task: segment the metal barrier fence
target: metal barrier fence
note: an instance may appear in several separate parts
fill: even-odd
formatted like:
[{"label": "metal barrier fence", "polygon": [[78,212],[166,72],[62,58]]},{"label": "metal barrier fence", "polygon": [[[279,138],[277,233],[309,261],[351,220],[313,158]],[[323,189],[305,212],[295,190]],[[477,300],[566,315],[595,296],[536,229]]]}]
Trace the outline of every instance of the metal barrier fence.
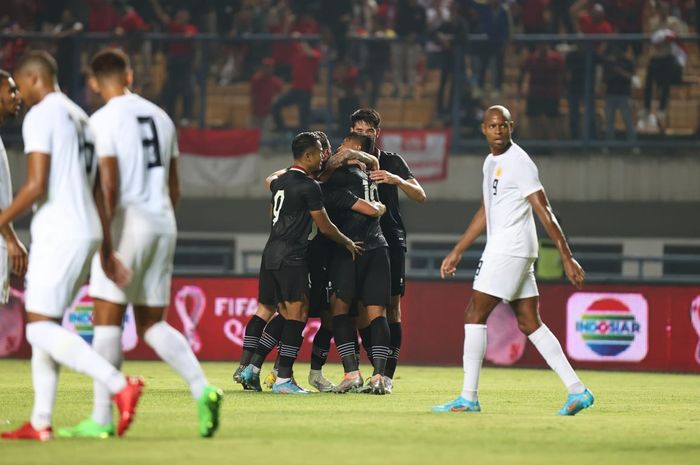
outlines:
[{"label": "metal barrier fence", "polygon": [[[484,59],[479,53],[494,44],[482,35],[469,35],[464,42],[454,44],[452,57],[441,56],[444,77],[453,79],[449,110],[436,114],[440,83],[434,66],[441,57],[427,55],[423,80],[411,97],[393,97],[387,77],[391,69],[386,60],[377,62],[374,52],[381,48],[388,58],[389,47],[401,44],[394,39],[350,38],[349,61],[339,62],[326,54],[322,59],[312,100],[311,125],[330,133],[345,132],[346,116],[343,111],[349,103],[375,106],[385,117],[385,126],[450,127],[452,136],[452,153],[486,148],[478,128],[480,109],[500,102],[512,107],[518,122],[522,121],[530,128],[518,138],[529,147],[548,149],[653,149],[689,149],[697,147],[700,92],[700,63],[698,59],[698,35],[683,35],[677,40],[687,47],[688,59],[681,79],[673,82],[665,125],[661,132],[637,133],[635,128],[622,139],[617,137],[621,125],[612,120],[612,135],[601,130],[605,124],[606,104],[612,104],[606,97],[603,84],[606,68],[614,58],[608,51],[621,49],[633,62],[635,75],[645,74],[651,36],[638,34],[598,35],[547,35],[515,35],[498,53],[504,53],[503,69],[490,70],[505,73],[504,87],[484,96],[490,86],[478,81]],[[250,77],[273,46],[298,41],[320,44],[320,36],[289,37],[272,34],[257,34],[240,37],[224,37],[210,34],[182,37],[156,33],[129,35],[83,33],[59,39],[47,33],[1,34],[0,48],[10,44],[16,52],[32,48],[47,49],[58,55],[64,87],[77,102],[89,110],[100,105],[86,89],[85,73],[90,55],[104,45],[121,46],[131,54],[136,70],[136,87],[142,94],[167,106],[172,102],[163,101],[162,88],[171,79],[186,79],[177,71],[168,76],[168,70],[184,69],[194,94],[190,103],[196,104],[196,115],[191,115],[198,126],[250,126],[256,123],[250,116]],[[563,68],[555,108],[541,108],[520,91],[520,62],[540,44],[569,50],[565,54],[556,52],[568,67]],[[225,57],[245,55],[242,72],[231,83],[217,83]],[[174,68],[167,58],[167,48],[174,43],[192,45],[192,53],[184,68]],[[262,144],[274,147],[287,147],[289,135],[263,131]],[[336,73],[348,66],[359,68],[358,80],[351,89]],[[633,107],[641,108],[642,90],[633,86],[628,99]],[[4,138],[17,142],[20,130],[16,124],[5,131]],[[538,137],[543,121],[552,126],[549,140]],[[564,83],[567,74],[578,79],[578,90],[571,87],[571,79]],[[214,109],[220,109],[229,116],[217,121]],[[527,114],[550,111],[546,120]],[[10,67],[15,57],[5,54],[4,65]],[[570,128],[573,118],[580,122],[580,128]],[[380,72],[371,72],[378,66],[384,67]],[[405,119],[407,115],[413,119],[408,124]],[[444,64],[452,62],[452,70]]]},{"label": "metal barrier fence", "polygon": [[[587,271],[586,281],[592,283],[642,283],[657,282],[679,284],[700,284],[700,255],[682,254],[659,256],[627,256],[615,253],[602,253],[582,252],[574,255],[586,270],[589,266],[596,271]],[[440,277],[440,264],[450,250],[414,251],[407,252],[406,261],[406,277],[416,279],[434,279]],[[463,254],[461,263],[455,275],[456,279],[472,279],[478,262],[481,257],[481,251],[468,251]],[[258,275],[262,251],[243,251],[242,274],[254,276]],[[196,268],[180,269],[176,264],[176,272],[181,275],[200,271],[210,275],[230,275],[234,274],[232,269],[219,268],[218,273],[210,268],[198,270]],[[686,269],[681,273],[676,270],[666,270],[665,267],[677,264],[685,265]],[[566,279],[563,275],[560,280]]]}]

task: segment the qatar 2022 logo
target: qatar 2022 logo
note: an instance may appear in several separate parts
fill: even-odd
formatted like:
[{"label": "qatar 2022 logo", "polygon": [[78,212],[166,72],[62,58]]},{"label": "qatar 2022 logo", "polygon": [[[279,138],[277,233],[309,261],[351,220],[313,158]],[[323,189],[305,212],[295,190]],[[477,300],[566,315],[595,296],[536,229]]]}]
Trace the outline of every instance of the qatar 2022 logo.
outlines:
[{"label": "qatar 2022 logo", "polygon": [[567,351],[573,359],[584,361],[642,361],[648,352],[648,304],[643,295],[632,293],[575,293],[569,299],[567,306]]}]

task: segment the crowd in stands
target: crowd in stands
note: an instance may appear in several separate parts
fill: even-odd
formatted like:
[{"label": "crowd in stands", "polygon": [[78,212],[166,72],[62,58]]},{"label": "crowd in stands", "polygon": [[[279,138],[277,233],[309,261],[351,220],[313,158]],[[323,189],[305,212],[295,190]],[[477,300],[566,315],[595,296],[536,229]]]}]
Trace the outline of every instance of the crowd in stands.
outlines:
[{"label": "crowd in stands", "polygon": [[[173,40],[162,43],[139,40],[143,32],[160,32],[176,36],[190,36],[206,33],[233,40],[215,44],[209,51],[209,77],[221,86],[242,82],[250,82],[251,123],[285,129],[284,107],[297,106],[301,128],[313,122],[313,88],[322,78],[333,86],[338,112],[364,104],[375,105],[382,96],[398,99],[426,98],[420,89],[428,74],[438,76],[432,98],[436,120],[448,125],[455,100],[464,125],[478,119],[476,107],[503,99],[521,100],[534,138],[555,138],[557,129],[552,124],[566,107],[570,136],[601,134],[614,137],[616,113],[620,112],[627,139],[635,139],[637,131],[655,131],[665,126],[671,86],[682,83],[689,52],[676,36],[697,29],[697,2],[693,0],[220,0],[179,1],[161,0],[3,0],[0,4],[0,32],[42,31],[55,35],[51,45],[59,63],[75,63],[73,36],[86,32],[112,33],[125,38],[120,44],[142,57],[142,69],[154,67],[156,51],[165,56],[165,74],[155,98],[185,125],[195,117],[195,78],[198,72],[198,43]],[[514,34],[618,34],[643,33],[651,35],[650,42],[593,42],[593,64],[586,67],[586,47],[575,41],[512,43]],[[30,45],[28,41],[18,37],[0,39],[0,67],[11,70],[18,56]],[[585,113],[586,83],[593,82],[589,95],[605,100],[603,131],[592,112]],[[59,78],[66,93],[75,94],[81,90],[73,68],[64,65]],[[270,34],[298,39],[288,42],[246,40]],[[637,88],[643,96],[634,116],[632,96]],[[453,92],[456,71],[463,77],[458,97]],[[146,87],[153,76],[147,71],[139,82]],[[332,64],[332,73],[325,77],[323,64]],[[481,33],[484,40],[467,39]]]}]

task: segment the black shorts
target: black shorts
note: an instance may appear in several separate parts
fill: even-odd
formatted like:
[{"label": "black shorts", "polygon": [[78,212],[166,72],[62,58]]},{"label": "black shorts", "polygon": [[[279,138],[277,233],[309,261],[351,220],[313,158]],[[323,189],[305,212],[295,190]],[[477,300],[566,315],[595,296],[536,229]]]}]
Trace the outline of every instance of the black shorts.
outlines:
[{"label": "black shorts", "polygon": [[527,100],[526,114],[533,117],[543,115],[553,118],[559,116],[559,99],[552,97],[529,97]]},{"label": "black shorts", "polygon": [[384,247],[365,252],[363,255],[358,255],[354,262],[349,252],[339,246],[334,252],[329,272],[332,292],[339,298],[348,301],[359,300],[366,306],[371,305],[386,306],[390,303],[391,291],[391,281],[388,248]]},{"label": "black shorts", "polygon": [[309,293],[310,281],[308,268],[306,263],[292,266],[282,264],[278,270],[267,270],[262,263],[259,278],[259,289],[258,300],[260,304],[276,307],[280,302],[296,302],[309,300]]},{"label": "black shorts", "polygon": [[405,292],[405,255],[406,253],[404,247],[400,245],[389,245],[389,253],[391,276],[391,296],[397,296],[395,295],[403,296]]}]

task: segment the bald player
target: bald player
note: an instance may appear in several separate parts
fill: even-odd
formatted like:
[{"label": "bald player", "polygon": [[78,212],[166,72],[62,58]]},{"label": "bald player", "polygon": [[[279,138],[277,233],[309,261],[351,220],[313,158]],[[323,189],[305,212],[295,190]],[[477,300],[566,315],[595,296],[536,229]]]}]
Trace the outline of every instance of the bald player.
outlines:
[{"label": "bald player", "polygon": [[95,179],[94,141],[87,115],[61,92],[57,83],[57,64],[47,52],[33,51],[23,57],[16,67],[14,78],[29,110],[24,119],[22,131],[28,163],[27,180],[12,203],[0,213],[0,230],[34,203],[34,213],[30,227],[32,241],[26,280],[27,341],[32,345],[32,373],[35,397],[31,420],[16,430],[1,434],[4,439],[30,439],[44,441],[52,437],[51,418],[58,380],[59,364],[89,375],[106,387],[120,411],[116,434],[122,436],[132,421],[143,384],[139,378],[127,378],[80,337],[61,326],[64,311],[70,305],[87,276],[91,258],[99,250],[104,273],[122,286],[128,281],[129,272],[112,253],[110,232],[97,209],[93,197],[93,186]]},{"label": "bald player", "polygon": [[559,251],[566,275],[573,286],[579,289],[584,285],[585,272],[573,257],[563,232],[554,215],[539,179],[537,168],[526,152],[511,139],[514,125],[509,109],[502,106],[492,106],[486,111],[481,128],[491,151],[483,164],[482,204],[459,241],[441,264],[441,278],[454,275],[462,254],[487,229],[487,243],[475,274],[472,297],[465,311],[465,332],[463,357],[464,379],[462,394],[454,400],[432,408],[438,412],[481,412],[477,395],[479,375],[487,344],[487,319],[492,310],[502,301],[508,301],[515,312],[519,327],[528,337],[549,365],[561,379],[568,392],[568,397],[558,415],[573,415],[593,405],[594,397],[576,375],[555,336],[540,319],[538,291],[534,274],[534,263],[537,257],[538,247],[533,210]]}]

